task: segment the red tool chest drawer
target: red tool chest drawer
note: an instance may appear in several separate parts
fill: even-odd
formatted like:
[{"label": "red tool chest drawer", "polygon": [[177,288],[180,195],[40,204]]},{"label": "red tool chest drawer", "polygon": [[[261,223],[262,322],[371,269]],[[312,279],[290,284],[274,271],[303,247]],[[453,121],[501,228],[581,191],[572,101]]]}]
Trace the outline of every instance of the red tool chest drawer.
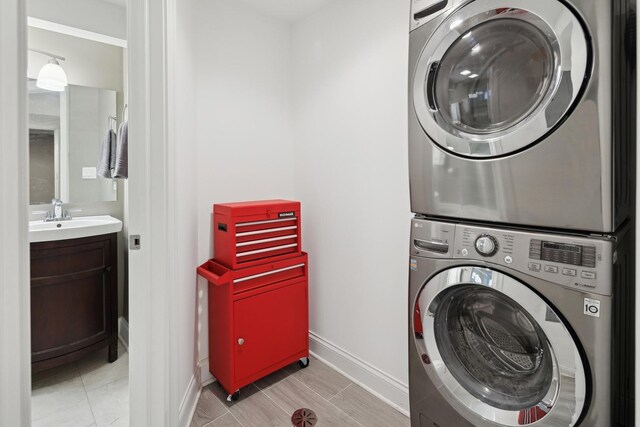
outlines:
[{"label": "red tool chest drawer", "polygon": [[209,351],[210,371],[229,394],[229,399],[236,395],[239,389],[269,374],[309,355],[308,334],[308,258],[306,252],[299,256],[239,270],[232,270],[213,260],[208,261],[198,268],[198,274],[208,280],[209,328]]},{"label": "red tool chest drawer", "polygon": [[280,200],[266,200],[264,201],[218,204],[214,204],[214,248],[216,262],[233,269],[243,268],[257,265],[279,259],[284,259],[301,254],[301,236],[300,203],[296,201]]}]

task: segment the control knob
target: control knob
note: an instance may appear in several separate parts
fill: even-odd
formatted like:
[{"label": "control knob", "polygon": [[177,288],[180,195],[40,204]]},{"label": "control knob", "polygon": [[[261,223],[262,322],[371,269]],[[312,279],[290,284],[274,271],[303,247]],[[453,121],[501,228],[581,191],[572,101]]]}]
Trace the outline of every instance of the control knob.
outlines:
[{"label": "control knob", "polygon": [[498,243],[495,238],[489,235],[482,235],[477,238],[475,243],[475,247],[477,251],[480,255],[488,257],[493,255],[497,252],[498,248]]}]

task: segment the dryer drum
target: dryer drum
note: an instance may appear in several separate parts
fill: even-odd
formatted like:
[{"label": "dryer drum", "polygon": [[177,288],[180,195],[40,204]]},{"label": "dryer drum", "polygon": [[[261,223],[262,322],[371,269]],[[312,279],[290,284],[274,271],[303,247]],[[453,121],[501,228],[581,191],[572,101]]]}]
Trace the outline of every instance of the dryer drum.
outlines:
[{"label": "dryer drum", "polygon": [[496,408],[507,410],[520,410],[536,406],[548,394],[553,378],[553,355],[547,337],[534,319],[515,301],[493,289],[474,285],[460,285],[445,292],[435,302],[435,337],[438,348],[450,372],[465,389],[475,397]]}]

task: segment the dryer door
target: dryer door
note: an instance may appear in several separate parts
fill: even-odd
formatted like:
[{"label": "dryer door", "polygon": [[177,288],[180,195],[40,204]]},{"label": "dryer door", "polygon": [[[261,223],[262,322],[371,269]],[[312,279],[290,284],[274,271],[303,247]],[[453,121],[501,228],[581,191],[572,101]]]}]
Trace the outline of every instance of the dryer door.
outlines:
[{"label": "dryer door", "polygon": [[542,425],[575,426],[585,406],[586,388],[585,371],[578,347],[567,327],[544,300],[524,284],[498,271],[480,267],[465,266],[450,269],[439,273],[424,285],[415,303],[418,316],[414,320],[415,341],[430,379],[457,411],[476,426],[523,426],[542,421]]},{"label": "dryer door", "polygon": [[417,64],[413,86],[414,105],[419,122],[429,137],[443,149],[462,156],[483,158],[503,156],[522,150],[539,140],[558,125],[574,104],[588,79],[591,48],[582,25],[574,13],[558,0],[475,0],[464,5],[442,22],[426,44]]}]

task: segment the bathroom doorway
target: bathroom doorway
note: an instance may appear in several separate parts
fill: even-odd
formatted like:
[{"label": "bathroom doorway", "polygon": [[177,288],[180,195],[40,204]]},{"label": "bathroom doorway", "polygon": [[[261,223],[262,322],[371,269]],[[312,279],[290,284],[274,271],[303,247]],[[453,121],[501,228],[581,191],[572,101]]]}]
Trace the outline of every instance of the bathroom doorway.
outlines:
[{"label": "bathroom doorway", "polygon": [[[129,381],[128,274],[128,158],[127,154],[128,94],[127,4],[125,0],[110,2],[87,0],[93,7],[80,11],[68,2],[59,3],[57,14],[52,13],[48,4],[32,0],[27,0],[27,41],[29,156],[29,208],[31,339],[31,425],[54,427],[104,425],[128,426],[130,415]],[[105,29],[97,25],[97,17],[108,17],[113,24]]]},{"label": "bathroom doorway", "polygon": [[[127,2],[127,75],[130,89],[127,114],[130,122],[129,140],[137,142],[129,146],[129,163],[136,166],[129,169],[129,234],[137,235],[140,249],[129,254],[129,321],[129,355],[130,425],[178,425],[181,397],[171,391],[176,384],[175,365],[171,363],[179,350],[175,344],[177,335],[171,307],[174,250],[166,243],[175,232],[167,212],[158,208],[170,200],[176,190],[168,185],[166,160],[173,140],[168,131],[173,112],[168,108],[168,96],[173,76],[169,64],[173,59],[173,27],[175,0]],[[0,2],[0,83],[0,133],[0,190],[3,197],[0,214],[0,356],[0,425],[31,425],[30,271],[28,225],[29,214],[27,93],[25,78],[27,74],[27,0],[7,0]],[[54,26],[59,29],[71,26],[68,20],[91,8],[88,0],[77,3],[78,7],[70,14],[61,13],[59,6],[70,2],[66,0],[49,0],[39,3],[48,5],[48,10],[66,23]],[[104,28],[115,23],[112,17],[101,14],[81,24],[102,23]],[[118,3],[122,0],[99,0],[104,4]]]}]

